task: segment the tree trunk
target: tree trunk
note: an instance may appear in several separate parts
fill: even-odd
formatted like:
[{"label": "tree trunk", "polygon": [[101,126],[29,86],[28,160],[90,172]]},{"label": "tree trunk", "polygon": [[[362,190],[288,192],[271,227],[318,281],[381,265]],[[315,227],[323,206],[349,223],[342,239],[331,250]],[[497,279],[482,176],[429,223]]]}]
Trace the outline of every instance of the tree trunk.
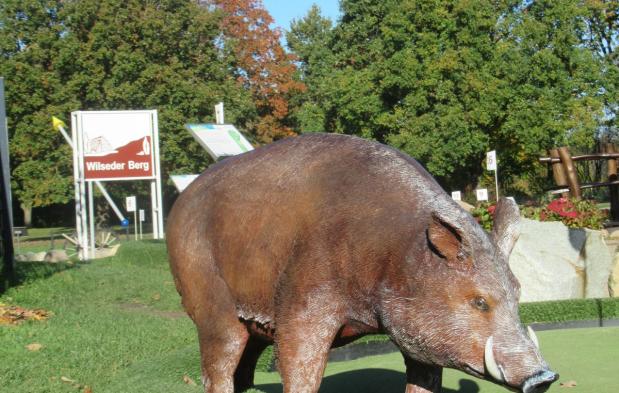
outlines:
[{"label": "tree trunk", "polygon": [[32,206],[29,206],[24,204],[20,204],[20,208],[22,209],[24,217],[24,225],[25,227],[29,227],[31,226],[32,216]]}]

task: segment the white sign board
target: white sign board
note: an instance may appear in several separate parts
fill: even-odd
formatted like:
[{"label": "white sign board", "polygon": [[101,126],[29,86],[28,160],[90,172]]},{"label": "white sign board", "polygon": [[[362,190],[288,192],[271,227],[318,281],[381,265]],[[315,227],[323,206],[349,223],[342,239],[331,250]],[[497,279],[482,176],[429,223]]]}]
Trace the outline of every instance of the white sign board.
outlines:
[{"label": "white sign board", "polygon": [[195,174],[190,174],[188,175],[171,175],[170,177],[173,183],[179,192],[181,192],[191,184],[199,175]]},{"label": "white sign board", "polygon": [[143,209],[139,209],[139,218],[140,222],[146,221],[145,220],[145,211]]},{"label": "white sign board", "polygon": [[136,210],[136,197],[134,196],[129,196],[131,197],[126,197],[126,208],[127,212],[135,212]]},{"label": "white sign board", "polygon": [[477,189],[476,191],[476,195],[477,201],[488,201],[488,193],[487,189]]},{"label": "white sign board", "polygon": [[461,192],[459,191],[453,191],[451,194],[453,200],[457,201],[461,201]]},{"label": "white sign board", "polygon": [[233,125],[225,124],[187,124],[186,127],[203,148],[216,160],[222,157],[238,155],[248,151],[253,150],[253,147],[247,140]]},{"label": "white sign board", "polygon": [[496,171],[497,169],[496,154],[496,150],[494,150],[487,153],[486,162],[486,169],[488,170],[492,170]]},{"label": "white sign board", "polygon": [[78,113],[78,142],[83,155],[83,174],[85,180],[118,180],[155,179],[155,161],[153,144],[155,140],[154,120],[152,111],[121,111],[111,112],[87,111]]}]

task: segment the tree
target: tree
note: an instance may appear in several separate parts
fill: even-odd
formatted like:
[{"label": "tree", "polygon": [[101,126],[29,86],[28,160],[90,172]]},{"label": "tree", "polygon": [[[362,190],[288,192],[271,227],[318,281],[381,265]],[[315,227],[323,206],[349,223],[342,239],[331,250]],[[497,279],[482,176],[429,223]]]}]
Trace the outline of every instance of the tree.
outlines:
[{"label": "tree", "polygon": [[188,122],[212,121],[213,105],[220,101],[227,102],[226,118],[241,125],[253,121],[257,113],[251,97],[238,83],[226,65],[230,62],[216,43],[220,33],[221,14],[198,6],[193,0],[84,0],[80,1],[6,0],[0,6],[0,73],[6,77],[7,97],[14,186],[17,198],[27,207],[66,202],[72,198],[72,163],[70,150],[60,135],[51,128],[50,115],[68,116],[72,110],[158,109],[163,173],[194,173],[203,170],[209,162],[204,152],[184,129],[183,125]]},{"label": "tree", "polygon": [[300,132],[310,132],[325,131],[326,108],[319,104],[324,102],[328,99],[322,95],[323,89],[321,83],[325,81],[332,70],[334,57],[330,48],[333,28],[331,20],[322,16],[320,9],[317,5],[313,5],[305,17],[299,20],[295,20],[291,23],[290,30],[286,35],[288,47],[297,57],[297,63],[299,67],[299,79],[306,84],[307,90],[293,96],[294,118]]},{"label": "tree", "polygon": [[232,53],[232,64],[237,80],[252,93],[259,118],[251,128],[260,142],[268,142],[294,134],[289,121],[289,96],[305,88],[303,83],[294,79],[296,68],[293,62],[295,57],[285,52],[280,43],[280,30],[271,28],[273,20],[269,13],[264,8],[261,0],[213,0],[204,2],[219,7],[223,12],[222,26],[223,36],[223,46]]},{"label": "tree", "polygon": [[[333,132],[354,134],[388,143],[419,159],[447,188],[473,188],[483,176],[482,162],[487,150],[498,149],[503,180],[510,190],[528,193],[539,191],[531,181],[540,169],[536,159],[555,144],[568,143],[591,146],[602,117],[604,87],[613,88],[603,81],[599,59],[583,43],[583,28],[587,10],[580,1],[574,0],[559,3],[550,1],[424,1],[408,0],[400,1],[342,0],[343,16],[329,38],[331,70],[310,83],[308,101],[323,108],[325,128]],[[321,63],[310,59],[307,68],[320,68]],[[303,46],[297,52],[303,58]]]}]

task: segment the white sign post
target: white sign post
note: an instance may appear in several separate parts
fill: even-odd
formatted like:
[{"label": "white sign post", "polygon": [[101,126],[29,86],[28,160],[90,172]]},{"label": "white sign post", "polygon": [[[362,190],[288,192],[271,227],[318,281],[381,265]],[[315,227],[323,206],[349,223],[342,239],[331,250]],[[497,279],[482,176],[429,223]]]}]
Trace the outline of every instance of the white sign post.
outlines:
[{"label": "white sign post", "polygon": [[[80,111],[72,113],[72,140],[74,147],[73,151],[76,205],[76,219],[78,242],[80,249],[79,259],[83,260],[93,258],[95,249],[92,191],[92,183],[120,180],[150,180],[151,189],[153,224],[153,238],[158,239],[164,238],[159,151],[157,111],[153,110],[143,110],[141,111]],[[87,210],[90,214],[90,231],[87,230]],[[89,196],[87,204],[86,197],[86,184],[88,184]]]},{"label": "white sign post", "polygon": [[459,191],[453,191],[451,194],[453,200],[457,201],[461,201],[461,192]]},{"label": "white sign post", "polygon": [[496,150],[493,150],[487,153],[486,161],[487,169],[488,170],[493,170],[495,175],[496,199],[498,203],[499,197],[498,176],[498,167],[496,157]]},{"label": "white sign post", "polygon": [[215,106],[216,123],[222,125],[225,123],[224,116],[224,105],[222,101]]},{"label": "white sign post", "polygon": [[126,208],[127,212],[133,212],[134,214],[134,240],[138,240],[138,232],[137,211],[137,206],[136,197],[134,196],[128,196],[130,197],[126,197]]},{"label": "white sign post", "polygon": [[142,222],[146,221],[145,220],[145,212],[143,209],[139,209],[139,237],[141,241],[143,239]]}]

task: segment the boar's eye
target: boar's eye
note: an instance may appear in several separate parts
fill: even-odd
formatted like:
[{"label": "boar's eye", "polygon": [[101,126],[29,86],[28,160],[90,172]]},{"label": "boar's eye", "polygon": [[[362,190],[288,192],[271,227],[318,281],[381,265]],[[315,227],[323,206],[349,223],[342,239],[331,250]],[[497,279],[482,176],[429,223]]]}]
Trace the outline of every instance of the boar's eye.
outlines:
[{"label": "boar's eye", "polygon": [[474,299],[473,298],[472,304],[474,307],[482,311],[487,311],[489,310],[489,306],[484,298],[480,296],[479,296]]}]

